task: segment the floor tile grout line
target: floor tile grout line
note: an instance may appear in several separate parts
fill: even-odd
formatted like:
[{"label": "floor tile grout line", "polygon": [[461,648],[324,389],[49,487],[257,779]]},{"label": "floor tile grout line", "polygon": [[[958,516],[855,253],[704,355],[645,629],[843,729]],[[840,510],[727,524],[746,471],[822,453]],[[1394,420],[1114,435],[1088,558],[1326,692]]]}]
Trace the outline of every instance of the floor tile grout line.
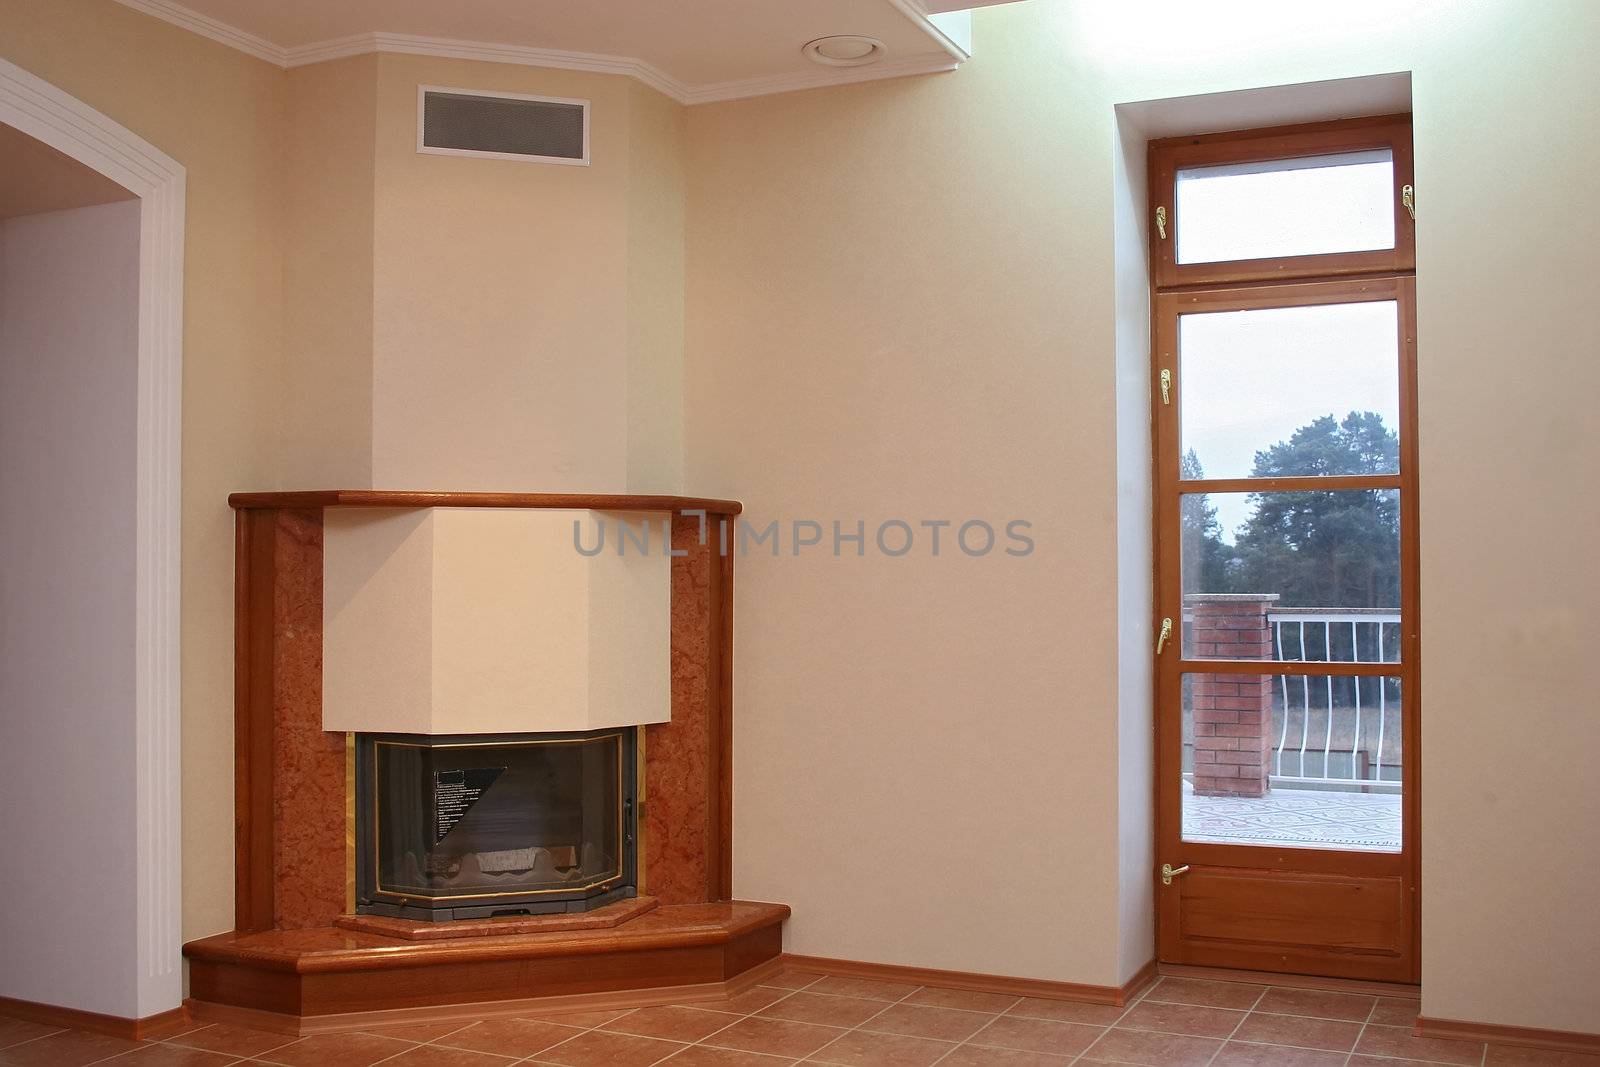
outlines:
[{"label": "floor tile grout line", "polygon": [[[758,988],[783,989],[782,995],[752,1012],[743,1013],[733,1012],[720,1012],[737,1017],[732,1021],[699,1039],[686,1042],[675,1042],[680,1046],[652,1063],[651,1067],[663,1063],[691,1048],[747,1019],[756,1017],[758,1013],[789,999],[796,994],[807,990],[827,976],[818,975],[805,985],[793,988],[765,986],[758,983],[734,996],[738,996]],[[635,1008],[624,1010],[615,1018],[596,1026],[584,1028],[582,1032],[539,1051],[519,1061],[519,1065],[530,1061],[576,1039],[584,1033],[597,1032],[626,1037],[635,1037],[651,1040],[675,1040],[646,1035],[630,1034],[622,1031],[608,1030],[604,1028],[644,1009]],[[716,1012],[717,1008],[701,1008],[700,1004],[669,1004],[649,1005],[644,1007],[661,1007],[672,1006],[694,1008]],[[703,1045],[703,1047],[720,1048],[723,1046]]]},{"label": "floor tile grout line", "polygon": [[[627,1034],[621,1031],[606,1030],[604,1028],[642,1010],[641,1008],[627,1009],[613,1019],[594,1027],[588,1028],[585,1032],[598,1032],[622,1036],[643,1037],[655,1040],[671,1040],[660,1038],[650,1038],[646,1035]],[[782,1002],[821,980],[819,976],[804,986],[790,989],[786,988],[781,996],[758,1009],[760,1011]],[[652,1067],[656,1064],[660,1064],[680,1054],[688,1048],[698,1045],[705,1038],[701,1038],[694,1041],[680,1042],[679,1047],[666,1054],[659,1059],[652,1062]],[[705,1036],[709,1037],[722,1032],[755,1015],[755,1012],[743,1013],[729,1012],[722,1013],[737,1016],[733,1021]],[[571,1041],[576,1040],[576,1036],[554,1044],[532,1055],[536,1056],[542,1055]],[[735,996],[760,988],[784,988],[778,987],[762,986],[759,982]],[[647,1007],[677,1006],[695,1008],[699,1004],[685,1005],[661,1004],[663,1005],[647,1005]],[[713,1008],[705,1008],[701,1010],[717,1011]]]},{"label": "floor tile grout line", "polygon": [[[1430,1067],[1463,1067],[1459,1064],[1452,1064],[1448,1061],[1426,1059],[1415,1056],[1395,1056],[1373,1052],[1361,1053],[1352,1050],[1348,1055],[1352,1057],[1357,1054],[1367,1058],[1377,1059],[1392,1060],[1397,1062],[1426,1064]],[[1297,1050],[1330,1052],[1337,1055],[1337,1050],[1317,1049],[1310,1046],[1300,1046],[1255,1042],[1244,1042],[1252,1044],[1266,1044],[1270,1047],[1292,1048]]]},{"label": "floor tile grout line", "polygon": [[[558,1016],[563,1013],[558,1011],[546,1012],[531,1012],[526,1015],[503,1015],[471,1020],[456,1029],[419,1043],[416,1047],[433,1047],[472,1052],[477,1050],[467,1049],[461,1046],[438,1044],[443,1040],[481,1023],[497,1019],[524,1019],[528,1021],[540,1021],[577,1030],[576,1034],[562,1039],[525,1057],[513,1059],[512,1067],[528,1062],[541,1055],[591,1032],[599,1032],[628,1037],[643,1037],[653,1040],[671,1040],[608,1030],[603,1028],[643,1009],[640,1007],[621,1009],[574,1009],[570,1014],[587,1014],[612,1010],[617,1010],[619,1014],[605,1022],[591,1026],[578,1026],[568,1023],[561,1023],[549,1018],[533,1019],[532,1015]],[[375,1063],[372,1067],[405,1054],[412,1050],[404,1050]],[[646,1005],[642,1007],[674,1006],[692,1007],[695,1005],[679,1005],[663,1004],[661,1005]],[[668,1054],[670,1056],[682,1051],[681,1047]],[[692,1043],[677,1042],[685,1047]],[[497,1055],[492,1052],[487,1055]]]},{"label": "floor tile grout line", "polygon": [[1393,1056],[1376,1053],[1358,1053],[1366,1058],[1394,1061],[1398,1063],[1417,1064],[1425,1064],[1429,1067],[1464,1067],[1459,1064],[1452,1064],[1447,1061],[1419,1059],[1413,1056]]},{"label": "floor tile grout line", "polygon": [[1146,1001],[1150,993],[1161,984],[1162,979],[1159,978],[1129,1000],[1119,1015],[1109,1024],[1102,1028],[1100,1033],[1081,1051],[1069,1060],[1069,1065],[1078,1064],[1088,1053],[1092,1049],[1138,1005]]},{"label": "floor tile grout line", "polygon": [[1159,980],[1130,1000],[1120,1014],[1111,1023],[1104,1027],[1100,1034],[1074,1058],[1069,1062],[1076,1064],[1084,1058],[1092,1048],[1123,1021],[1138,1005],[1147,1001],[1150,993],[1160,984]]},{"label": "floor tile grout line", "polygon": [[[990,1023],[1005,1016],[1006,1012],[984,1012],[971,1009],[959,1009],[938,1005],[927,1005],[911,1004],[903,1001],[890,1004],[889,1008],[898,1006],[921,1007],[929,1007],[939,1010],[960,1011],[975,1015],[988,1016],[988,1021],[973,1034],[981,1032]],[[930,1040],[953,1041],[949,1038],[937,1038],[924,1034],[904,1034],[893,1031],[871,1029],[869,1024],[882,1016],[888,1009],[886,1008],[865,1020],[853,1028],[866,1032],[897,1036],[905,1036],[918,1037]],[[954,1039],[954,1043],[958,1045],[970,1040],[970,1038]],[[1023,1018],[1017,1015],[1012,1018]]]},{"label": "floor tile grout line", "polygon": [[1370,1023],[1377,1012],[1379,1001],[1375,998],[1366,1018],[1362,1022],[1355,1042],[1345,1059],[1345,1067],[1349,1067]]},{"label": "floor tile grout line", "polygon": [[[578,1034],[565,1038],[516,1061],[513,1067],[517,1067],[530,1061],[535,1062],[535,1057],[542,1055],[591,1033],[611,1034],[622,1037],[633,1037],[651,1040],[667,1040],[615,1031],[609,1031],[602,1028],[643,1010],[637,1007],[621,1010],[616,1017],[594,1026],[580,1027]],[[652,1061],[652,1065],[660,1063],[677,1054],[687,1047],[688,1043],[678,1043],[679,1047]],[[648,1005],[645,1007],[668,1006],[666,1005]],[[568,1025],[557,1023],[553,1025]]]},{"label": "floor tile grout line", "polygon": [[[849,1033],[859,1029],[864,1024],[856,1024],[855,1026],[844,1028],[835,1028],[843,1031],[825,1043],[817,1049],[809,1053],[804,1056],[798,1057],[796,1062],[806,1061],[826,1063],[828,1061],[820,1061],[812,1060],[812,1058],[820,1054],[825,1050],[844,1038]],[[915,986],[897,1000],[893,1001],[883,1001],[883,1007],[862,1022],[868,1022],[878,1017],[895,1005],[902,1003],[925,987],[921,986]],[[814,985],[830,976],[828,975],[820,975],[816,982],[809,984]],[[848,994],[822,994],[827,995],[848,996]],[[727,1046],[712,1046],[708,1045],[707,1047],[725,1048]],[[858,999],[877,999],[875,998],[855,998]],[[780,1001],[774,1003],[778,1003],[787,998],[780,998]],[[824,1025],[822,1024],[804,1024],[807,1025]],[[736,1049],[732,1051],[748,1051]],[[793,1021],[791,1020],[779,1020],[782,1021]],[[794,991],[799,992],[804,989]],[[810,986],[804,988],[810,989]],[[870,979],[866,981],[874,981]]]},{"label": "floor tile grout line", "polygon": [[[913,988],[898,1000],[884,1003],[884,1007],[807,1056],[801,1058],[805,1062],[828,1063],[833,1061],[811,1059],[819,1055],[852,1032],[860,1032],[892,1037],[904,1037],[920,1040],[942,1041],[951,1045],[932,1063],[937,1064],[956,1052],[961,1047],[970,1042],[971,1037],[954,1041],[946,1038],[936,1038],[925,1035],[912,1035],[869,1029],[868,1024],[880,1017],[891,1008],[902,1005],[917,1007],[929,1007],[991,1016],[990,1022],[1003,1016],[1026,998],[1018,995],[1000,1012],[986,1012],[974,1009],[963,1009],[940,1005],[928,1005],[910,1004],[911,998],[924,991],[937,991],[944,988],[920,985]],[[975,1036],[985,1027],[981,1027],[970,1036]],[[836,994],[843,997],[850,994]]]},{"label": "floor tile grout line", "polygon": [[[199,1049],[192,1046],[178,1045],[168,1039],[147,1039],[133,1038],[137,1043],[134,1048],[120,1051],[99,1059],[88,1061],[80,1067],[94,1067],[136,1054],[146,1047],[152,1045],[160,1045],[192,1051],[211,1052],[211,1050]],[[209,1028],[216,1024],[206,1024],[176,1036],[183,1036]],[[93,1033],[94,1031],[75,1030],[71,1028],[64,1028],[56,1033],[76,1032],[81,1033]],[[235,1062],[250,1058],[235,1056]],[[235,1055],[230,1053],[214,1053],[223,1056]]]},{"label": "floor tile grout line", "polygon": [[1211,1067],[1221,1052],[1237,1033],[1251,1015],[1256,1013],[1256,1009],[1265,998],[1272,986],[1263,986],[1249,1009],[1243,1013],[1231,1032],[1221,1042],[1208,1060],[1206,1067]]},{"label": "floor tile grout line", "polygon": [[[2,1049],[3,1053],[10,1053],[11,1049],[17,1048],[50,1038],[57,1037],[63,1033],[94,1033],[94,1030],[76,1030],[71,1027],[64,1027],[51,1033],[41,1033],[36,1037],[31,1037],[24,1041],[19,1041],[14,1045],[7,1045]],[[91,1067],[130,1053],[138,1053],[139,1048],[126,1048],[119,1052],[87,1061],[82,1067]]]},{"label": "floor tile grout line", "polygon": [[[734,1013],[726,1013],[737,1016],[734,1020],[703,1036],[685,1044],[683,1049],[676,1050],[655,1063],[661,1063],[682,1053],[684,1049],[694,1047],[711,1038],[746,1020],[757,1016],[757,1014],[790,999],[795,995],[821,980],[820,977],[801,987],[787,990],[783,995],[754,1012],[742,1014]],[[762,987],[758,985],[751,988],[782,988],[780,987]],[[717,1047],[715,1046],[703,1046],[707,1047]]]},{"label": "floor tile grout line", "polygon": [[[990,1011],[982,1009],[959,1008],[947,1005],[919,1004],[908,1001],[899,1001],[890,1003],[890,1007],[903,1005],[910,1007],[932,1008],[938,1010],[960,1012],[975,1015],[985,1015],[998,1017],[1005,1014],[1024,998],[1018,996],[1007,1008],[999,1011]],[[919,987],[919,991],[932,987]],[[871,1018],[877,1018],[876,1014]]]},{"label": "floor tile grout line", "polygon": [[[406,1055],[420,1048],[424,1047],[428,1044],[424,1042],[420,1042],[412,1045],[410,1048],[398,1051],[389,1056],[374,1062],[370,1067],[378,1067],[382,1064],[394,1059],[402,1055]],[[443,1048],[444,1046],[434,1046]],[[458,1031],[451,1031],[453,1033]]]},{"label": "floor tile grout line", "polygon": [[[61,1028],[41,1035],[37,1035],[31,1038],[26,1038],[20,1041],[8,1045],[0,1046],[0,1051],[7,1051],[28,1043],[46,1038],[55,1036],[58,1034],[67,1032],[70,1028]],[[29,1020],[17,1020],[26,1022]]]},{"label": "floor tile grout line", "polygon": [[[958,1041],[928,1066],[935,1067],[964,1047],[981,1047],[972,1043],[972,1039],[984,1030],[996,1020],[1007,1017],[1010,1011],[1022,1003],[1026,998],[1022,996],[1017,996],[1003,1009],[994,1015],[992,1020],[967,1037]],[[1019,1016],[1010,1016],[1014,1018],[1022,1018]]]},{"label": "floor tile grout line", "polygon": [[[1256,1007],[1240,1009],[1219,1005],[1190,1004],[1185,1002],[1155,1000],[1150,1003],[1171,1004],[1176,1006],[1216,1008],[1216,1010],[1237,1011],[1280,1017],[1304,1019],[1325,1022],[1359,1023],[1365,1021],[1360,1019],[1338,1018],[1320,1015],[1308,1015],[1297,1013],[1262,1010]],[[1257,1003],[1264,998],[1264,994],[1257,998]],[[1268,991],[1279,987],[1267,987]]]}]

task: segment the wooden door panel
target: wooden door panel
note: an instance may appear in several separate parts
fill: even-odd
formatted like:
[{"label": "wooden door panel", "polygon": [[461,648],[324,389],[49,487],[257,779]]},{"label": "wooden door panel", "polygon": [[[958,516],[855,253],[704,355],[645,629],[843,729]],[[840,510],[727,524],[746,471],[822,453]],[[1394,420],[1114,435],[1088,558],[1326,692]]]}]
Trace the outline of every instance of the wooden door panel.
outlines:
[{"label": "wooden door panel", "polygon": [[1298,971],[1361,979],[1411,981],[1411,905],[1404,878],[1285,873],[1279,870],[1193,867],[1162,890],[1163,924],[1173,951],[1162,956],[1170,962],[1277,971]]}]

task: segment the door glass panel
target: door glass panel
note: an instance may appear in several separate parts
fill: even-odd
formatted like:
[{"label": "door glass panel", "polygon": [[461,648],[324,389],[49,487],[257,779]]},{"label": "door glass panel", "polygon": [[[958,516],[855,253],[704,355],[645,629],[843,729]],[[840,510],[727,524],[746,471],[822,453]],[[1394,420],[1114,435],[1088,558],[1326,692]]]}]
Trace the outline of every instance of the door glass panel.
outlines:
[{"label": "door glass panel", "polygon": [[1398,852],[1402,846],[1401,773],[1403,756],[1401,686],[1399,677],[1343,677],[1324,675],[1186,674],[1182,680],[1182,830],[1186,842]]},{"label": "door glass panel", "polygon": [[1180,498],[1183,653],[1186,658],[1263,659],[1381,662],[1398,661],[1400,593],[1400,514],[1398,490],[1341,490],[1318,492],[1183,494]]},{"label": "door glass panel", "polygon": [[1393,300],[1181,315],[1179,319],[1180,385],[1178,392],[1183,478],[1223,478],[1390,474],[1398,472],[1399,353],[1398,308]]},{"label": "door glass panel", "polygon": [[1176,257],[1179,264],[1201,263],[1387,249],[1395,246],[1393,153],[1386,149],[1180,169],[1176,176]]}]

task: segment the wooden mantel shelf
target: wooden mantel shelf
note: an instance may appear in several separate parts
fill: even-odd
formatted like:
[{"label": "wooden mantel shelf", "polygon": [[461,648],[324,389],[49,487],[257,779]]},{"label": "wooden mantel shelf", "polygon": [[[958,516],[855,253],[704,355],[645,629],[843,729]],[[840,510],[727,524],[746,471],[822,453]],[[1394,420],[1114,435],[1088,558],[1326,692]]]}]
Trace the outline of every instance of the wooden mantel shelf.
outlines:
[{"label": "wooden mantel shelf", "polygon": [[666,495],[463,492],[379,490],[313,490],[299,491],[234,493],[227,498],[233,509],[394,508],[526,508],[680,512],[694,510],[720,515],[734,515],[742,512],[742,502],[733,500]]}]

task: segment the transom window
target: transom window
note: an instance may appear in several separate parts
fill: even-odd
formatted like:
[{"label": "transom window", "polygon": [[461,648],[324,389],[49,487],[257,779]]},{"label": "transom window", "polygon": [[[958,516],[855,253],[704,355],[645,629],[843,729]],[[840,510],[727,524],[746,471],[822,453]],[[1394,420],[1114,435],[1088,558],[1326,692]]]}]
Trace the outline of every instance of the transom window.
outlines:
[{"label": "transom window", "polygon": [[1405,118],[1384,117],[1325,127],[1287,128],[1264,138],[1222,134],[1168,140],[1153,160],[1155,282],[1159,287],[1410,270],[1414,267],[1410,125]]}]

